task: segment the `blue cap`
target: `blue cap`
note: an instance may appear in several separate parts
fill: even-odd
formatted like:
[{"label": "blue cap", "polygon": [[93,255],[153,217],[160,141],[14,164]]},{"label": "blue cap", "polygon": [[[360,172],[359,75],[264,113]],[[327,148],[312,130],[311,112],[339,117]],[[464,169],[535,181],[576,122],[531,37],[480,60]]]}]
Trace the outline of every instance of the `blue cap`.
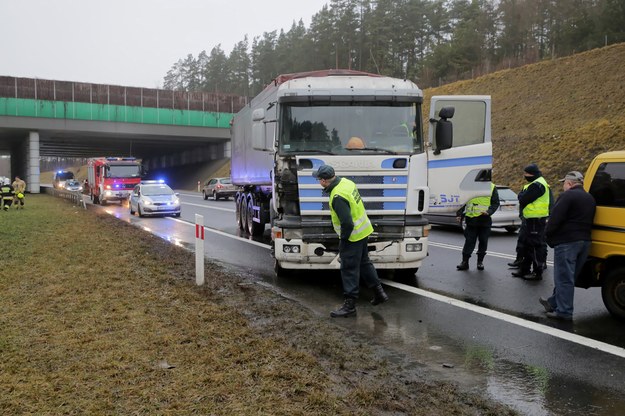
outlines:
[{"label": "blue cap", "polygon": [[325,165],[320,166],[317,171],[313,173],[313,177],[320,179],[330,179],[334,177],[335,177],[335,172],[332,166],[327,165],[323,164]]}]

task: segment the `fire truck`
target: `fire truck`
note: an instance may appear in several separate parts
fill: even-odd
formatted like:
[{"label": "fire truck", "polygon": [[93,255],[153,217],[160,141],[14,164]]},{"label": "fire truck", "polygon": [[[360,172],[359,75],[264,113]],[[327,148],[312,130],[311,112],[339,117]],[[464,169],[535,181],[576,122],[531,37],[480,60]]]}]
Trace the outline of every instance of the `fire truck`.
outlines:
[{"label": "fire truck", "polygon": [[143,170],[140,161],[133,157],[98,157],[88,159],[88,175],[86,187],[93,203],[105,205],[111,201],[118,201],[121,203],[128,200],[130,194],[136,185],[140,183]]}]

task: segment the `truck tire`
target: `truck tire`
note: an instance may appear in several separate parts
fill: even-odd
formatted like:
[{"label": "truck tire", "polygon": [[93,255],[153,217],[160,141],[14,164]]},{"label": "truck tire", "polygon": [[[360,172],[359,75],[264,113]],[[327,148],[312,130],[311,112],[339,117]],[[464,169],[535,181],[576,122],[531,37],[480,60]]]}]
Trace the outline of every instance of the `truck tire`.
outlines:
[{"label": "truck tire", "polygon": [[607,272],[602,287],[602,298],[605,305],[608,310],[615,318],[625,321],[625,266],[616,266]]},{"label": "truck tire", "polygon": [[277,277],[281,277],[284,278],[289,277],[290,273],[290,271],[281,267],[279,263],[275,258],[274,260],[274,270],[276,274]]},{"label": "truck tire", "polygon": [[246,207],[245,198],[244,194],[238,194],[236,201],[236,214],[235,212],[238,227],[240,231],[245,231],[245,223],[244,212],[246,211]]},{"label": "truck tire", "polygon": [[248,233],[253,236],[261,236],[264,232],[265,227],[263,222],[254,222],[254,217],[253,208],[255,201],[253,194],[248,194],[250,195],[246,198],[247,202],[246,216],[247,228]]},{"label": "truck tire", "polygon": [[94,204],[99,204],[100,200],[99,202],[99,197],[96,195],[92,195],[93,203]]}]

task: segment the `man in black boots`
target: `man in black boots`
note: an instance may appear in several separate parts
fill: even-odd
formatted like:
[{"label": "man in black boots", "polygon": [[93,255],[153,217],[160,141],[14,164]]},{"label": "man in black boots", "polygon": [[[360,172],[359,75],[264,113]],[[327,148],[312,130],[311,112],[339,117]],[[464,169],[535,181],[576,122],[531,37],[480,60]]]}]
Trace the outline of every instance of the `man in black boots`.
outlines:
[{"label": "man in black boots", "polygon": [[373,231],[373,227],[365,211],[364,205],[357,188],[353,182],[345,178],[337,177],[333,168],[328,165],[321,165],[313,175],[324,189],[323,193],[329,195],[329,202],[332,224],[340,239],[339,246],[339,251],[344,298],[344,304],[339,308],[331,312],[331,317],[347,317],[356,315],[356,302],[359,294],[360,278],[364,280],[365,284],[374,291],[374,296],[370,303],[376,305],[387,301],[388,297],[380,282],[376,271],[368,256],[368,237]]},{"label": "man in black boots", "polygon": [[456,213],[457,220],[461,222],[464,215],[466,226],[464,232],[465,240],[462,252],[462,262],[456,266],[458,271],[469,270],[469,259],[475,247],[477,241],[479,241],[477,253],[477,270],[484,270],[483,260],[486,254],[489,235],[490,235],[492,222],[491,216],[499,208],[500,202],[497,190],[494,184],[490,183],[490,195],[473,198]]},{"label": "man in black boots", "polygon": [[550,188],[536,164],[530,164],[524,168],[524,177],[528,183],[518,195],[519,207],[523,220],[522,230],[519,234],[521,252],[519,253],[522,260],[518,270],[512,273],[512,277],[517,277],[527,280],[541,280],[546,260],[546,250],[545,229],[550,207],[552,203],[552,195]]}]

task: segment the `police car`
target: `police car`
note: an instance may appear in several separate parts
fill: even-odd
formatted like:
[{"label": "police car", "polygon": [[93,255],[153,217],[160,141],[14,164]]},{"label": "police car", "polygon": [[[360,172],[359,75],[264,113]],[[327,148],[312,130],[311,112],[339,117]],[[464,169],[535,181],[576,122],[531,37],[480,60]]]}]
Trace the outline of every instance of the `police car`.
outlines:
[{"label": "police car", "polygon": [[129,202],[130,214],[134,215],[136,211],[140,217],[148,215],[172,215],[176,217],[180,217],[180,202],[178,196],[179,194],[174,192],[164,181],[150,180],[152,181],[143,181],[135,186],[130,195]]}]

